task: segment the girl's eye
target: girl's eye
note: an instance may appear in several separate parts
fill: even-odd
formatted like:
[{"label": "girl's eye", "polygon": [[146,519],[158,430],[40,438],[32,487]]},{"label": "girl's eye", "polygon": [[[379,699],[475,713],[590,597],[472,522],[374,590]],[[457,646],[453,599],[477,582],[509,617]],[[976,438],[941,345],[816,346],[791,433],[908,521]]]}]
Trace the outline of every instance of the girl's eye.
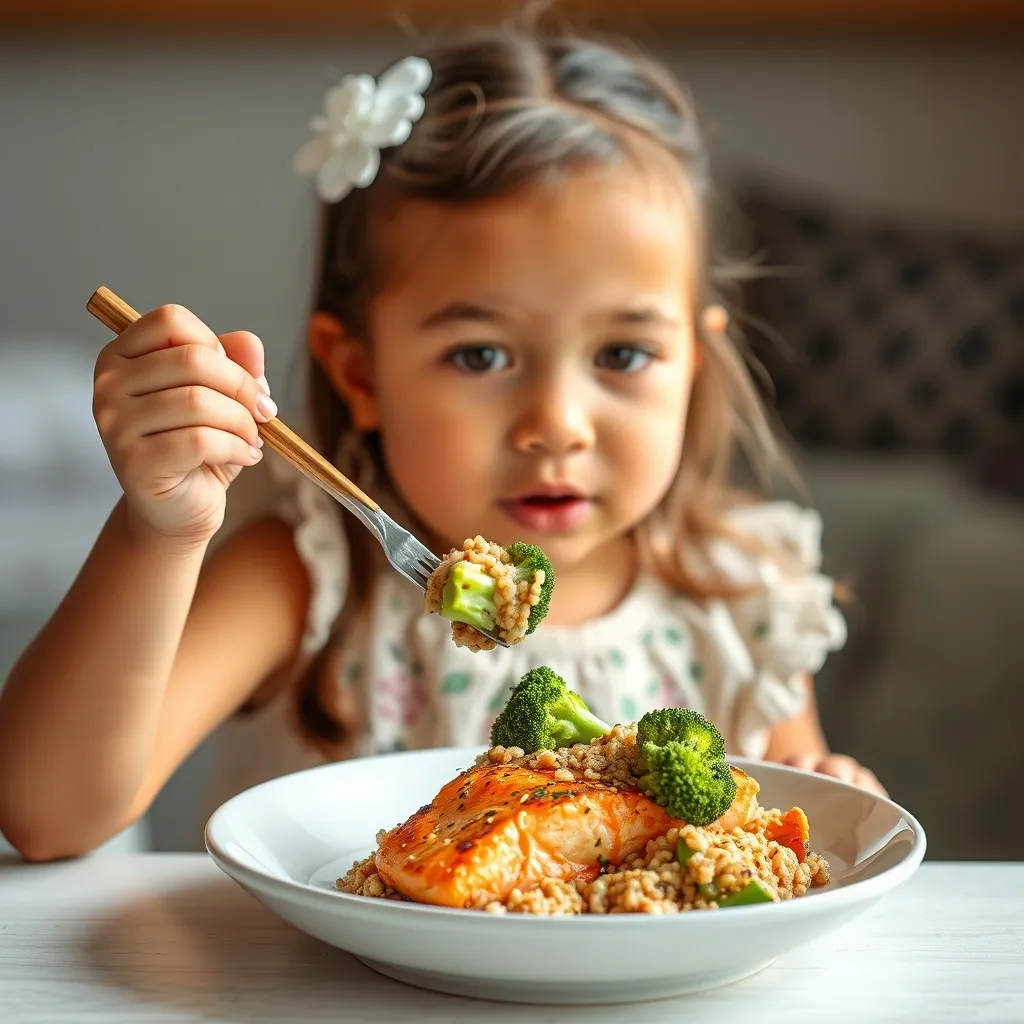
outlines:
[{"label": "girl's eye", "polygon": [[495,372],[507,368],[510,362],[508,354],[502,349],[487,345],[464,346],[449,354],[449,361],[459,369],[471,373],[486,373]]},{"label": "girl's eye", "polygon": [[596,362],[599,368],[620,372],[630,373],[639,371],[648,365],[654,357],[651,352],[633,345],[613,345],[603,350],[598,354]]}]

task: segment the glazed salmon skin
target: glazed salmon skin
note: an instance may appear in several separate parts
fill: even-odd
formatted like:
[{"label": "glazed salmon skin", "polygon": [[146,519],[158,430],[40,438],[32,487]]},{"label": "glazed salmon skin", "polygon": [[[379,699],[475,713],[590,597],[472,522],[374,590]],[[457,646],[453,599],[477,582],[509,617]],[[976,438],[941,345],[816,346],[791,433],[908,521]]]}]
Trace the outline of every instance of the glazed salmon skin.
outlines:
[{"label": "glazed salmon skin", "polygon": [[593,781],[558,782],[554,777],[556,769],[537,769],[508,765],[483,765],[471,768],[445,786],[431,802],[383,837],[375,861],[382,879],[407,898],[422,903],[461,908],[481,909],[493,901],[503,901],[514,888],[529,889],[545,878],[593,880],[606,862],[616,866],[680,822],[670,817],[656,802],[637,790],[621,791]]}]

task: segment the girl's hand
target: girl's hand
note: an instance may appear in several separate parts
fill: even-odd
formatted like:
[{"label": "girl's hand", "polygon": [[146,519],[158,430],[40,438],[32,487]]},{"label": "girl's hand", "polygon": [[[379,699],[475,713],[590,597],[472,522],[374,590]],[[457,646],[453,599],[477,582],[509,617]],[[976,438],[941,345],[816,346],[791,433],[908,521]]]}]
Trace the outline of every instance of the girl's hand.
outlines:
[{"label": "girl's hand", "polygon": [[238,332],[217,336],[190,311],[178,306],[163,306],[139,318],[101,351],[95,367],[93,413],[110,462],[126,496],[131,529],[202,543],[210,539],[223,522],[226,489],[242,467],[256,464],[262,456],[256,425],[277,415],[264,378],[264,353],[261,341],[252,333]]},{"label": "girl's hand", "polygon": [[812,771],[827,775],[871,791],[885,797],[889,795],[872,772],[850,757],[836,754],[818,755],[803,754],[787,757],[781,763],[808,771]]}]

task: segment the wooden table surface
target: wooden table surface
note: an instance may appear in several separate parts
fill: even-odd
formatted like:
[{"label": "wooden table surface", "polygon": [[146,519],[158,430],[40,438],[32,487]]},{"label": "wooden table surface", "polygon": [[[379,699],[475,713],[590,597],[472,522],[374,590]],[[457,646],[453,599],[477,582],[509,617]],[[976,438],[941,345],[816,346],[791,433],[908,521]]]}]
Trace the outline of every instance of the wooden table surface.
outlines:
[{"label": "wooden table surface", "polygon": [[924,864],[913,879],[859,918],[814,947],[785,956],[763,972],[736,985],[695,996],[629,1006],[586,1008],[503,1005],[450,997],[407,987],[374,974],[352,957],[308,937],[276,918],[223,874],[204,855],[99,856],[55,865],[31,865],[0,857],[0,1020],[5,1024],[42,1021],[134,1022],[388,1022],[537,1022],[541,1024],[658,1024],[671,1021],[831,1022],[1024,1022],[1024,864]]}]

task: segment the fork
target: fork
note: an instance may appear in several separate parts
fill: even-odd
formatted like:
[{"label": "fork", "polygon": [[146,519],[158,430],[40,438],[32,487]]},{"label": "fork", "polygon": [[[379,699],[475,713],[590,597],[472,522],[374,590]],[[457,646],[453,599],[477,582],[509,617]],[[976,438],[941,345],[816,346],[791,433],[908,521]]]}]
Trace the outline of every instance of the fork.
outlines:
[{"label": "fork", "polygon": [[[442,561],[411,533],[396,522],[370,497],[277,417],[257,425],[259,434],[270,448],[336,500],[359,520],[374,536],[382,547],[391,566],[406,579],[425,591],[429,579]],[[139,313],[106,287],[100,287],[91,296],[86,307],[89,312],[117,335],[141,317]],[[508,647],[508,643],[492,631],[479,630],[499,646]]]}]

